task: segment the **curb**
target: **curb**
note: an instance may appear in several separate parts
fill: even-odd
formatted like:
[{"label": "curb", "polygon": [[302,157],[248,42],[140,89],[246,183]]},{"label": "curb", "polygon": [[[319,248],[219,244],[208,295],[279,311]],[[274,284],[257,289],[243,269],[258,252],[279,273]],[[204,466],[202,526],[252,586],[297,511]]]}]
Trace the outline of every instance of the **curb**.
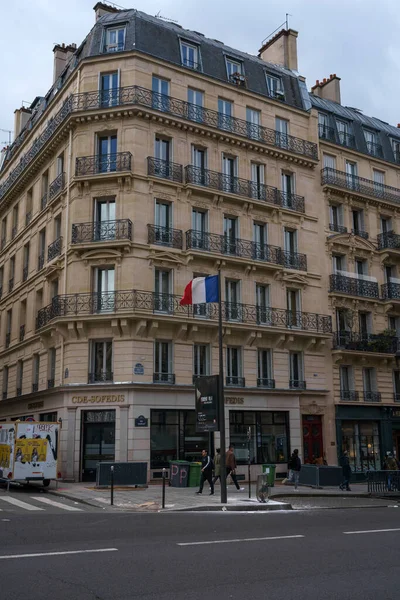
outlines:
[{"label": "curb", "polygon": [[47,489],[45,493],[52,495],[65,498],[69,500],[89,506],[99,508],[106,508],[106,506],[102,506],[77,497],[67,493],[60,492],[55,490],[51,490]]},{"label": "curb", "polygon": [[282,503],[279,505],[271,505],[260,503],[256,504],[230,505],[208,505],[185,508],[167,509],[160,509],[159,512],[204,512],[225,512],[232,511],[236,512],[241,511],[280,511],[293,510],[291,503]]},{"label": "curb", "polygon": [[270,495],[270,499],[273,500],[276,498],[284,497],[303,498],[336,498],[340,497],[340,498],[344,497],[349,498],[373,498],[370,493],[366,492],[362,492],[354,494],[345,494],[342,492],[335,494],[327,494],[319,493],[309,494],[301,492],[294,494],[280,492],[277,494]]}]

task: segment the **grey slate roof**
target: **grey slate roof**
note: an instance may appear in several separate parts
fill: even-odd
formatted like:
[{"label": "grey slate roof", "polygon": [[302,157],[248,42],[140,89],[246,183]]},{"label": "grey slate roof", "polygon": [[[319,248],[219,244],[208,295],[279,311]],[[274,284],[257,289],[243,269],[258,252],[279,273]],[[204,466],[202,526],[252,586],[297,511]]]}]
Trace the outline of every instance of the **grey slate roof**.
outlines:
[{"label": "grey slate roof", "polygon": [[310,93],[311,105],[319,111],[328,115],[329,124],[336,132],[336,121],[341,120],[349,123],[351,132],[355,137],[356,147],[358,151],[368,154],[364,134],[364,128],[376,133],[378,143],[382,145],[384,160],[398,164],[395,160],[391,142],[391,138],[400,142],[400,129],[385,122],[375,117],[370,117],[363,114],[358,110],[350,107],[343,106],[333,101],[320,98]]}]

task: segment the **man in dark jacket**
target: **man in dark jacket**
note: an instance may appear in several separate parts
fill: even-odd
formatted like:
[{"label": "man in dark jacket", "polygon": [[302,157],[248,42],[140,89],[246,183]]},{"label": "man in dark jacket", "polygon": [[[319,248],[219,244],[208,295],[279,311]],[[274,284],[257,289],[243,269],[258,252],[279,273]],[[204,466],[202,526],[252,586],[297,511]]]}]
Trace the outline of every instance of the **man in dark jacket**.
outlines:
[{"label": "man in dark jacket", "polygon": [[292,454],[288,466],[290,471],[290,475],[289,480],[294,480],[295,489],[297,490],[298,488],[299,477],[301,468],[301,460],[298,454],[298,449],[295,449]]},{"label": "man in dark jacket", "polygon": [[233,446],[229,446],[229,448],[226,454],[226,474],[227,478],[230,475],[236,487],[236,489],[240,491],[244,489],[239,487],[240,486],[237,480],[236,473],[237,464]]},{"label": "man in dark jacket", "polygon": [[352,473],[349,459],[348,454],[349,453],[345,450],[340,460],[340,465],[342,468],[342,472],[343,478],[342,482],[339,487],[342,490],[346,489],[346,491],[351,491],[351,490],[349,486],[349,482],[351,477],[351,473]]},{"label": "man in dark jacket", "polygon": [[214,484],[212,479],[213,463],[210,456],[206,450],[202,450],[202,455],[201,464],[202,462],[200,485],[199,489],[195,494],[202,494],[203,489],[205,480],[209,482],[210,488],[210,495],[214,495]]}]

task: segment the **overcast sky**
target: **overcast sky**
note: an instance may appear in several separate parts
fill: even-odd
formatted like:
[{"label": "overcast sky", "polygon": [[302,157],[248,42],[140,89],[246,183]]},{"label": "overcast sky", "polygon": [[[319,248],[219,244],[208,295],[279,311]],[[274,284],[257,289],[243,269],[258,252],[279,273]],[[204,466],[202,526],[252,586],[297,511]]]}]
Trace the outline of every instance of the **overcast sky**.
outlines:
[{"label": "overcast sky", "polygon": [[[362,109],[364,114],[376,117],[395,125],[400,121],[400,27],[399,0],[248,0],[244,2],[239,0],[133,0],[119,0],[118,4],[125,8],[136,8],[153,15],[158,13],[176,21],[185,28],[197,30],[209,37],[218,39],[233,47],[256,55],[262,41],[285,20],[285,11],[291,14],[289,25],[299,32],[298,45],[299,72],[306,77],[309,90],[315,81],[336,73],[341,79],[342,104]],[[0,23],[0,62],[2,69],[2,92],[0,96],[0,129],[13,130],[13,112],[24,101],[30,102],[38,95],[45,95],[52,83],[53,61],[52,49],[55,43],[75,43],[79,45],[94,24],[93,0],[2,0]],[[0,131],[0,142],[8,140],[8,134]]]}]

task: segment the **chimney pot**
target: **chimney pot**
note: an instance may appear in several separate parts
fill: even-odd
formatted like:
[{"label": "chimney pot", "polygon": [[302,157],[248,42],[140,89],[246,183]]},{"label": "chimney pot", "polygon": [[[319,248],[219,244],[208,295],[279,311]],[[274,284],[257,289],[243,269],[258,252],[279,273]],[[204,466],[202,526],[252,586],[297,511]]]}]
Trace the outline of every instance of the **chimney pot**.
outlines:
[{"label": "chimney pot", "polygon": [[397,126],[397,128],[400,128],[400,123],[398,123]]}]

